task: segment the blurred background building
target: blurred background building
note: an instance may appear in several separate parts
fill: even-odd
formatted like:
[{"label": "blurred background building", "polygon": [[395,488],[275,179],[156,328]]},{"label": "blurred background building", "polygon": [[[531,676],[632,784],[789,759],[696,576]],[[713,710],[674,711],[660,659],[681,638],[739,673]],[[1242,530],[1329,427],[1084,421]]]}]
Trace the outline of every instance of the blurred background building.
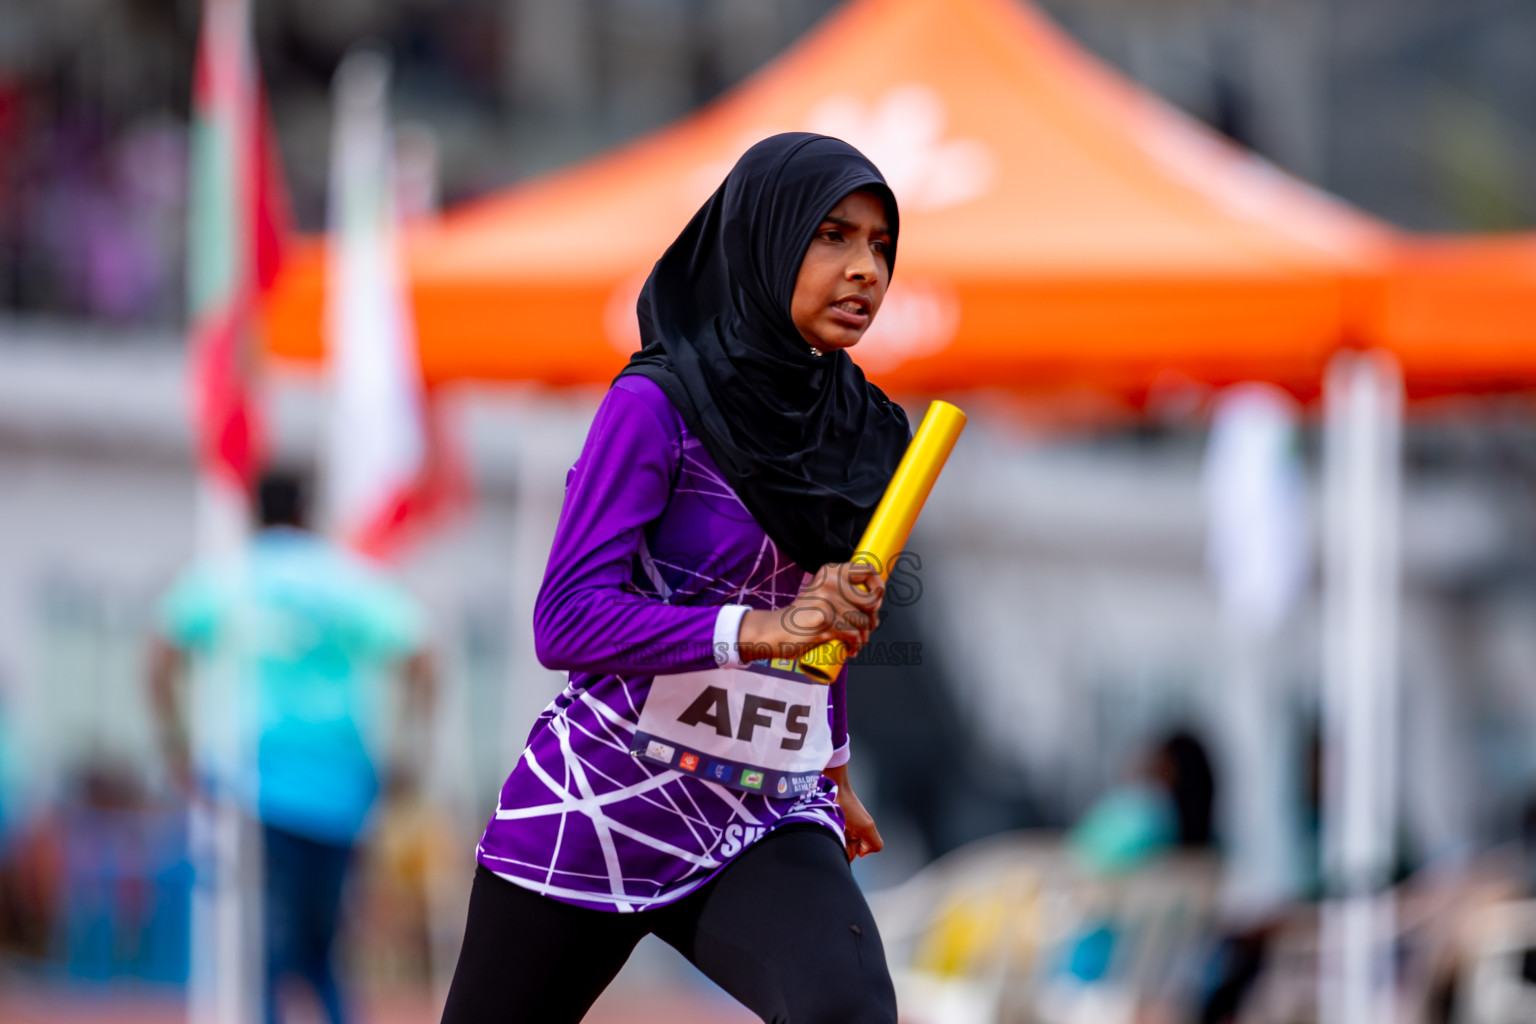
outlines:
[{"label": "blurred background building", "polygon": [[[10,860],[0,888],[0,980],[58,970],[79,978],[185,979],[186,866],[141,681],[155,597],[192,553],[194,473],[185,410],[184,332],[189,98],[199,5],[192,0],[0,0],[0,825]],[[1153,396],[1143,420],[1076,432],[1004,401],[981,407],[919,530],[921,595],[889,612],[886,639],[921,645],[922,666],[865,666],[852,691],[856,775],[882,826],[888,851],[858,866],[869,889],[901,884],[938,856],[1010,828],[1068,828],[1136,770],[1143,752],[1177,729],[1198,734],[1211,752],[1218,792],[1238,759],[1224,697],[1235,669],[1207,559],[1210,393],[1175,386]],[[1048,0],[1042,7],[1087,48],[1188,113],[1317,186],[1404,228],[1433,231],[1507,230],[1536,225],[1536,4],[1508,0]],[[611,148],[691,111],[752,74],[837,6],[824,0],[258,0],[255,35],[298,228],[324,228],[333,72],[357,42],[371,39],[394,58],[392,106],[417,211],[452,206]],[[1526,399],[1445,399],[1408,428],[1405,469],[1401,876],[1431,864],[1457,866],[1519,837],[1536,785],[1536,422]],[[527,623],[562,490],[599,394],[462,386],[452,398],[477,493],[473,510],[408,558],[402,574],[432,609],[447,687],[430,790],[467,879],[475,837],[533,717],[562,682],[533,659]],[[1321,615],[1313,566],[1320,509],[1318,425],[1303,415],[1295,440],[1305,538],[1301,595],[1264,650],[1294,821],[1299,892],[1318,892],[1316,763]],[[428,986],[459,926],[390,895],[387,874],[422,870],[404,838],[380,867],[356,957],[373,976]],[[322,443],[325,391],[308,378],[278,378],[269,389],[278,452],[311,462]],[[117,837],[133,870],[108,877],[89,855],[103,830]],[[1218,834],[1241,813],[1219,811]]]}]

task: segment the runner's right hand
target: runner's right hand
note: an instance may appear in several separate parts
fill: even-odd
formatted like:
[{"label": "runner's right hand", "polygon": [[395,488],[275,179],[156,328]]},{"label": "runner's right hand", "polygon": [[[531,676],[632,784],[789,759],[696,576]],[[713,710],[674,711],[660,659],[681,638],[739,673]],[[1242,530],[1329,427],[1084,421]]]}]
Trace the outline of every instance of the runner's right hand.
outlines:
[{"label": "runner's right hand", "polygon": [[879,612],[886,586],[876,567],[863,563],[829,563],[815,574],[792,604],[772,611],[753,610],[745,616],[741,625],[740,641],[744,645],[751,645],[757,658],[763,644],[768,644],[774,656],[797,659],[823,644],[836,640],[843,641],[850,659],[862,648],[879,622]]}]

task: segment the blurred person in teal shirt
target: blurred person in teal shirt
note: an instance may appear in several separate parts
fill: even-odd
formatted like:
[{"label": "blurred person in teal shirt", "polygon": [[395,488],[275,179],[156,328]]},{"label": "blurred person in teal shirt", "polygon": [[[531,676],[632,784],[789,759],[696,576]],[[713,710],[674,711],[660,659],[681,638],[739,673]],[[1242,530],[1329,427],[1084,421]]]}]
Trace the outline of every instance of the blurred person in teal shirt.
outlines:
[{"label": "blurred person in teal shirt", "polygon": [[1216,790],[1211,762],[1203,744],[1190,733],[1180,730],[1166,737],[1151,750],[1134,777],[1109,790],[1090,807],[1070,833],[1067,844],[1081,865],[1095,874],[1116,875],[1136,870],[1175,848],[1195,851],[1214,847],[1213,819]]},{"label": "blurred person in teal shirt", "polygon": [[394,677],[402,671],[406,689],[394,738],[424,735],[432,687],[423,610],[407,592],[365,561],[307,529],[307,498],[303,480],[293,473],[271,472],[258,485],[259,528],[242,560],[193,566],[176,581],[160,605],[160,631],[151,660],[151,686],[173,776],[191,789],[206,766],[192,766],[174,687],[190,657],[221,659],[232,678],[243,749],[255,755],[228,782],[234,799],[261,824],[263,834],[267,1020],[279,1021],[281,988],[295,979],[308,983],[334,1024],[348,1019],[331,961],[343,890],[355,843],[365,831],[385,773],[391,786],[402,784],[404,759],[386,751]]}]

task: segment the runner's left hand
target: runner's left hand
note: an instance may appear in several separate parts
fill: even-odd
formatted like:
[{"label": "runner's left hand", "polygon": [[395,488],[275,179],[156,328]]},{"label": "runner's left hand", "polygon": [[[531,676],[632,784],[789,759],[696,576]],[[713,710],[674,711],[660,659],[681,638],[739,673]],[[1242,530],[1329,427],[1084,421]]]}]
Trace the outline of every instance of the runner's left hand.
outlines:
[{"label": "runner's left hand", "polygon": [[823,773],[838,784],[837,800],[845,819],[845,839],[847,856],[851,863],[855,858],[882,851],[883,843],[873,818],[864,806],[848,782],[847,765],[828,769]]}]

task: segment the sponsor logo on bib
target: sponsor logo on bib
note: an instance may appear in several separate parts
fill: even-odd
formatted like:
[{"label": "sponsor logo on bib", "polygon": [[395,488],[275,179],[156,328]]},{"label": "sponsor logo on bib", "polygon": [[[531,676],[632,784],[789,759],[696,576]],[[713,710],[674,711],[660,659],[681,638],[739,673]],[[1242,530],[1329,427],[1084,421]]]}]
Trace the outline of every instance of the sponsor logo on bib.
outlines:
[{"label": "sponsor logo on bib", "polygon": [[672,746],[656,740],[652,740],[647,744],[646,755],[654,760],[670,763],[675,750]]},{"label": "sponsor logo on bib", "polygon": [[787,778],[781,775],[776,786],[777,793],[782,796],[787,793],[789,787]]},{"label": "sponsor logo on bib", "polygon": [[706,770],[706,774],[712,778],[724,782],[730,780],[733,774],[733,770],[732,766],[727,765],[716,762],[710,762]]},{"label": "sponsor logo on bib", "polygon": [[743,786],[755,789],[761,789],[763,784],[764,778],[763,773],[759,771],[743,771],[741,782]]},{"label": "sponsor logo on bib", "polygon": [[678,767],[683,770],[692,772],[697,770],[699,762],[699,758],[696,754],[689,752],[684,752],[679,760]]}]

